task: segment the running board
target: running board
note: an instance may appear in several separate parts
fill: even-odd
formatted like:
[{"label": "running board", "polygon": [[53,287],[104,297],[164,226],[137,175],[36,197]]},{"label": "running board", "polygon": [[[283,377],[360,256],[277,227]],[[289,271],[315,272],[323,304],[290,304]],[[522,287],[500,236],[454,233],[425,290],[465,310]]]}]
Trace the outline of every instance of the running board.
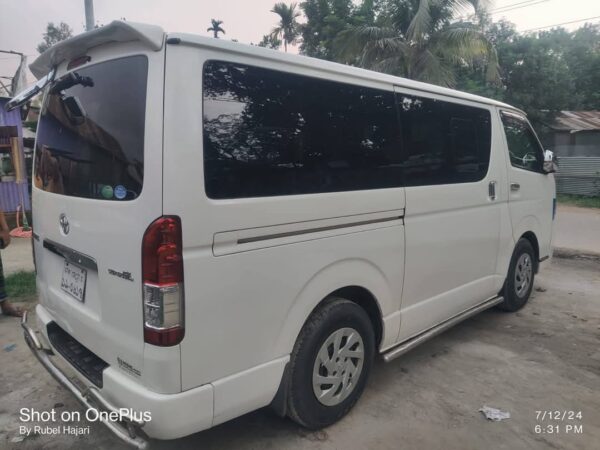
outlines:
[{"label": "running board", "polygon": [[384,362],[389,362],[409,351],[420,344],[436,336],[464,320],[473,316],[502,302],[504,299],[501,295],[488,300],[445,321],[395,346],[388,350],[383,355]]}]

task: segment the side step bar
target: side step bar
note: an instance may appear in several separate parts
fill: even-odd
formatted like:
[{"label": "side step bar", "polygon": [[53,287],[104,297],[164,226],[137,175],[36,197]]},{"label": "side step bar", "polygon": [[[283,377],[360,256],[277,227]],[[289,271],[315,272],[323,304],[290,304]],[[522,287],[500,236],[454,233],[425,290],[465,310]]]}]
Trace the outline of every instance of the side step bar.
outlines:
[{"label": "side step bar", "polygon": [[501,296],[497,296],[490,299],[449,319],[427,330],[422,333],[402,342],[383,353],[383,358],[385,362],[389,362],[409,351],[420,344],[434,337],[466,319],[494,306],[500,303],[505,299]]}]

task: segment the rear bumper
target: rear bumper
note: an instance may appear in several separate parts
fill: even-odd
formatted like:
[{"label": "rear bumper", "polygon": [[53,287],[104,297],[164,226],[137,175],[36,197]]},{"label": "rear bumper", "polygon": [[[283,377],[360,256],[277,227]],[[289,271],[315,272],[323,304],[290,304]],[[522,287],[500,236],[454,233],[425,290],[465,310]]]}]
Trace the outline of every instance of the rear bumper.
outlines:
[{"label": "rear bumper", "polygon": [[[27,315],[24,315],[22,322],[26,341],[35,356],[49,373],[64,387],[73,394],[85,408],[101,412],[116,412],[123,421],[101,420],[113,434],[128,444],[138,448],[145,448],[147,444],[146,436],[159,439],[173,439],[212,427],[213,421],[213,386],[209,384],[176,394],[161,394],[150,391],[132,379],[111,367],[103,371],[103,388],[96,387],[75,370],[68,374],[55,363],[56,358],[65,359],[54,351],[45,334],[46,326],[52,319],[43,306],[38,305],[36,309],[39,331],[34,330],[27,322]],[[74,374],[80,383],[71,380]],[[140,420],[143,416],[150,420]]]},{"label": "rear bumper", "polygon": [[[27,311],[23,316],[21,325],[24,330],[24,337],[26,342],[38,360],[58,382],[75,396],[78,401],[88,409],[92,409],[97,411],[102,410],[113,413],[119,414],[119,409],[112,405],[103,397],[95,386],[89,386],[83,390],[77,386],[59,367],[55,365],[51,358],[54,353],[51,349],[43,346],[42,342],[38,337],[36,333],[27,323]],[[142,449],[146,448],[147,443],[144,437],[140,436],[139,429],[145,425],[144,421],[139,421],[132,418],[128,413],[122,416],[123,420],[119,422],[115,422],[101,418],[101,420],[118,438],[133,446]]]}]

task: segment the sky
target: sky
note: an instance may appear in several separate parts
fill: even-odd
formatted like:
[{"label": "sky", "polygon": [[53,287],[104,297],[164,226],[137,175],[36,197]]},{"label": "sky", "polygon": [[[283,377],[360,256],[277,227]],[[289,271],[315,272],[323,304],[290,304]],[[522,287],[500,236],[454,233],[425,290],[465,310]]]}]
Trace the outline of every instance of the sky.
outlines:
[{"label": "sky", "polygon": [[[277,16],[270,12],[276,0],[93,0],[96,23],[106,24],[115,19],[124,18],[129,21],[152,23],[162,26],[166,31],[188,32],[204,35],[211,35],[206,30],[210,25],[210,18],[224,20],[225,39],[236,39],[243,43],[257,42],[270,31],[277,21]],[[76,34],[84,30],[84,0],[0,0],[0,49],[26,53],[30,64],[37,55],[36,46],[42,39],[42,35],[48,22],[67,22]],[[600,16],[600,0],[489,0],[493,20],[504,18],[516,24],[518,30],[522,31],[590,17]],[[0,53],[0,76],[13,76],[19,62],[19,57]],[[564,26],[570,30],[580,27],[584,22]],[[514,5],[514,10],[502,12],[507,5]],[[600,23],[600,17],[590,22]],[[526,1],[532,4],[516,5]],[[29,80],[34,78],[29,73]]]}]

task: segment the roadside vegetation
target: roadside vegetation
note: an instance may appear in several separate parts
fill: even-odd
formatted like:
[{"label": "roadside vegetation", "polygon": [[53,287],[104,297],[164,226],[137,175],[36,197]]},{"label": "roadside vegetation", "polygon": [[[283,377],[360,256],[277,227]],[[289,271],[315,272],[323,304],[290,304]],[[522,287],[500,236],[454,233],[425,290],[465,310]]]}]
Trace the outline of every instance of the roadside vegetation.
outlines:
[{"label": "roadside vegetation", "polygon": [[36,294],[35,272],[31,271],[21,271],[5,276],[5,282],[8,299],[17,300],[21,297],[30,297]]},{"label": "roadside vegetation", "polygon": [[558,194],[557,199],[558,203],[563,204],[582,207],[593,208],[600,208],[600,196],[592,197],[582,196],[576,195]]}]

